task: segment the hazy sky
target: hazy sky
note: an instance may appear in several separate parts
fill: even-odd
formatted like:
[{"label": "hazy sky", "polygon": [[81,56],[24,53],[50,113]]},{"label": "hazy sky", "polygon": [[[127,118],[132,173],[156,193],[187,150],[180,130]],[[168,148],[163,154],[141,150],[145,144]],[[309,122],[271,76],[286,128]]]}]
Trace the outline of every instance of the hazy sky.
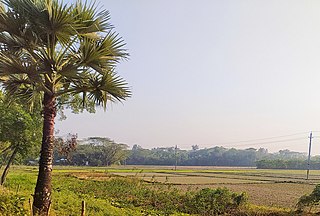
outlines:
[{"label": "hazy sky", "polygon": [[[105,113],[100,108],[95,115],[86,113],[76,115],[67,113],[67,120],[55,124],[61,135],[69,132],[78,133],[79,137],[98,136],[110,137],[116,141],[131,145],[138,144],[146,148],[177,145],[184,149],[190,149],[192,145],[197,144],[202,148],[218,145],[241,148],[252,147],[264,147],[272,151],[286,148],[298,151],[307,151],[308,143],[308,130],[320,131],[320,1],[298,0],[222,0],[134,0],[100,0],[100,4],[111,12],[111,22],[125,41],[130,57],[129,61],[120,62],[117,72],[128,81],[133,93],[132,98],[122,104],[111,104]],[[287,137],[244,143],[233,142],[292,134],[307,132]],[[320,133],[313,141],[313,154],[320,154]],[[263,143],[269,141],[303,138],[299,140],[273,143]]]}]

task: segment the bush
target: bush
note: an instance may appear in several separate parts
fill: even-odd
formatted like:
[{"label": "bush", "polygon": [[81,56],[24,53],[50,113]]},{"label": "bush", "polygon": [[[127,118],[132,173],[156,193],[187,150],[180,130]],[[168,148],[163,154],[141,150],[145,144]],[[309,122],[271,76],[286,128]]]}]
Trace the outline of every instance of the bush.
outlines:
[{"label": "bush", "polygon": [[309,212],[311,212],[312,208],[320,204],[320,184],[318,184],[312,192],[312,193],[308,195],[304,195],[301,197],[300,198],[297,204],[297,210],[298,212],[302,212],[306,209],[305,208],[309,207]]},{"label": "bush", "polygon": [[209,215],[218,215],[232,212],[238,210],[240,206],[247,202],[247,197],[245,193],[238,194],[232,192],[226,188],[222,188],[214,189],[206,188],[197,192],[192,196],[190,196],[191,199],[186,203],[187,207],[187,212],[192,214]]}]

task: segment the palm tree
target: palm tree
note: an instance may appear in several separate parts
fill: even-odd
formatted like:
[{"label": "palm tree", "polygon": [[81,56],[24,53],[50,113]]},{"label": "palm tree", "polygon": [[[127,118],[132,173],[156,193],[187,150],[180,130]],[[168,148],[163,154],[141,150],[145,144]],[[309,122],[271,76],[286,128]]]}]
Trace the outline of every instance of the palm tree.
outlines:
[{"label": "palm tree", "polygon": [[41,152],[38,177],[34,195],[33,210],[36,215],[47,215],[50,207],[53,152],[54,122],[57,111],[57,107],[60,103],[67,104],[73,104],[80,101],[85,108],[91,101],[106,108],[107,101],[123,101],[132,94],[124,80],[116,74],[115,68],[120,59],[125,59],[128,55],[124,47],[124,42],[114,31],[109,22],[109,13],[104,10],[98,10],[95,4],[84,4],[79,1],[73,4],[65,4],[55,0],[1,0],[0,15],[0,83],[7,93],[14,98],[23,99],[32,106],[37,99],[41,99],[43,107],[43,130]]}]

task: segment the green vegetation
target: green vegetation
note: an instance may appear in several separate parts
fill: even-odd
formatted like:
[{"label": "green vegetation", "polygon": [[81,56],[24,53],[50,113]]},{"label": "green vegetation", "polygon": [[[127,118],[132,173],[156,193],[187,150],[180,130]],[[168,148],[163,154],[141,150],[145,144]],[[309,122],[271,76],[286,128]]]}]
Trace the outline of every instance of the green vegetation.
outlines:
[{"label": "green vegetation", "polygon": [[30,113],[23,105],[15,103],[11,103],[8,107],[8,101],[2,94],[0,89],[0,168],[6,163],[6,167],[3,172],[0,180],[0,184],[4,184],[6,176],[9,171],[10,166],[14,161],[22,163],[29,157],[38,157],[38,153],[40,145],[40,136],[37,135],[41,133],[42,126],[39,127],[40,122],[40,116],[36,116],[34,113]]},{"label": "green vegetation", "polygon": [[106,102],[122,101],[129,97],[131,93],[126,83],[116,72],[116,67],[120,60],[125,59],[128,55],[125,49],[123,40],[117,35],[109,22],[110,16],[108,11],[98,9],[94,3],[77,1],[69,4],[58,0],[43,1],[33,0],[0,0],[0,84],[9,98],[23,101],[31,106],[37,102],[41,101],[43,106],[43,116],[42,141],[39,165],[39,172],[34,194],[34,214],[47,215],[51,201],[51,191],[54,139],[54,123],[57,112],[57,108],[65,106],[72,106],[80,103],[85,108],[90,104],[102,105],[106,109]]},{"label": "green vegetation", "polygon": [[25,203],[25,197],[20,195],[10,193],[2,188],[0,188],[1,193],[0,196],[0,215],[9,215],[7,216],[14,215],[26,215],[28,212],[24,205]]},{"label": "green vegetation", "polygon": [[[253,149],[253,148],[242,150],[232,148],[228,149],[223,147],[217,147],[205,149],[199,149],[195,147],[191,150],[186,150],[176,149],[172,147],[162,148],[144,149],[135,144],[131,150],[127,150],[127,145],[115,142],[109,138],[101,137],[91,137],[84,139],[78,140],[75,135],[69,134],[69,137],[59,137],[55,139],[54,157],[55,159],[54,164],[58,165],[97,166],[109,166],[114,164],[139,165],[175,165],[177,159],[177,165],[182,166],[208,165],[215,166],[256,166],[260,169],[306,169],[307,162],[305,153],[294,152],[287,150],[281,150],[276,153],[270,153],[265,149]],[[315,170],[320,168],[320,157],[312,157],[311,160],[310,168]],[[36,157],[29,154],[28,158],[31,160],[27,161],[18,161],[23,164],[27,164],[31,161],[35,162]]]},{"label": "green vegetation", "polygon": [[[263,159],[265,160],[260,160],[256,162],[256,164],[257,168],[262,169],[307,169],[308,165],[308,161],[305,159],[275,159],[277,160]],[[314,169],[315,170],[320,169],[320,158],[319,156],[315,156],[311,158],[310,165],[310,169]]]},{"label": "green vegetation", "polygon": [[[280,160],[305,161],[307,158],[305,154],[297,152],[293,152],[288,150],[281,150],[276,153],[268,153],[268,150],[263,148],[258,149],[252,148],[244,149],[244,150],[232,148],[229,149],[217,146],[212,148],[200,149],[196,146],[192,146],[192,150],[183,150],[172,147],[166,148],[161,148],[145,149],[135,144],[130,152],[125,164],[132,165],[174,165],[177,159],[177,164],[181,166],[246,166],[244,167],[253,166],[262,166],[263,162],[267,160],[270,161]],[[304,169],[304,166],[294,167],[288,167],[283,168],[295,168]],[[260,167],[263,168],[281,168],[276,166],[274,167]]]},{"label": "green vegetation", "polygon": [[246,203],[247,198],[245,193],[237,194],[232,192],[226,188],[219,188],[215,189],[205,188],[195,193],[195,194],[189,201],[187,206],[190,210],[190,213],[196,213],[202,215],[219,215],[233,212],[236,214],[240,206]]},{"label": "green vegetation", "polygon": [[[56,164],[73,165],[106,166],[114,164],[139,165],[161,165],[170,166],[176,164],[180,166],[219,166],[256,167],[262,169],[305,169],[307,162],[305,153],[294,152],[287,150],[281,150],[276,153],[270,153],[264,148],[256,149],[252,148],[242,150],[233,148],[229,149],[222,147],[216,147],[203,149],[199,149],[195,147],[191,150],[182,150],[178,148],[171,147],[163,148],[144,149],[136,144],[131,150],[127,150],[127,145],[117,143],[108,138],[98,137],[92,137],[82,140],[77,140],[78,144],[69,156],[60,153],[58,144],[55,152]],[[318,157],[312,157],[311,162],[311,169],[319,169],[319,165],[320,161]]]},{"label": "green vegetation", "polygon": [[[75,146],[72,147],[72,138],[65,141],[61,138],[58,138],[55,146],[54,156],[55,160],[54,163],[62,165],[63,164],[82,166],[86,165],[95,166],[108,166],[114,164],[119,164],[124,162],[126,158],[128,153],[126,150],[128,146],[123,144],[116,143],[108,138],[96,137],[90,137],[90,138],[76,142]],[[72,151],[69,150],[72,149]]]},{"label": "green vegetation", "polygon": [[304,212],[306,208],[308,208],[308,212],[311,212],[313,208],[314,208],[320,204],[320,185],[319,183],[309,195],[304,195],[301,197],[300,198],[298,204],[297,202],[297,207],[299,212]]},{"label": "green vegetation", "polygon": [[[51,206],[51,213],[54,215],[79,215],[81,208],[81,201],[85,200],[87,204],[87,211],[88,215],[181,215],[186,214],[214,215],[223,213],[240,212],[241,208],[244,208],[247,200],[245,194],[240,194],[234,193],[225,188],[211,189],[207,188],[199,191],[194,191],[186,192],[167,185],[145,183],[144,181],[135,177],[126,178],[120,177],[105,173],[109,178],[103,181],[99,181],[92,179],[82,180],[75,177],[70,169],[69,173],[58,172],[54,174],[53,183],[53,202]],[[36,170],[30,169],[24,169],[16,168],[9,176],[4,186],[14,193],[1,193],[0,196],[7,210],[0,211],[3,214],[8,214],[20,211],[21,214],[30,211],[28,208],[28,200],[33,189],[33,185],[36,181]]]},{"label": "green vegetation", "polygon": [[[57,166],[53,173],[53,200],[50,211],[51,215],[79,215],[81,210],[81,201],[86,201],[86,211],[88,215],[191,215],[214,215],[218,214],[233,215],[297,215],[296,206],[302,194],[310,194],[320,179],[320,171],[312,171],[309,181],[304,180],[305,172],[298,170],[270,170],[218,168],[212,169],[208,167],[186,167],[182,170],[174,171],[173,167],[142,166],[92,167],[63,167]],[[30,212],[29,200],[31,196],[36,179],[37,167],[20,167],[14,166],[3,188],[0,189],[0,199],[7,210],[0,210],[0,215],[11,215],[15,212]],[[210,184],[198,180],[201,178],[211,180]],[[319,210],[313,206],[310,213],[315,213]],[[310,206],[306,204],[303,210],[309,212]],[[173,178],[177,183],[171,183]]]}]

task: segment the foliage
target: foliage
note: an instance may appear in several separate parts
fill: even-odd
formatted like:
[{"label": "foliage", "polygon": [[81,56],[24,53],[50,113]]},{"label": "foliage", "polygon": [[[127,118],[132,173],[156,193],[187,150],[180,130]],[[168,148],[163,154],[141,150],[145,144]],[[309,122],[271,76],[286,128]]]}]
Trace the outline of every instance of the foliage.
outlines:
[{"label": "foliage", "polygon": [[7,7],[2,7],[0,13],[0,74],[3,87],[7,93],[17,98],[22,98],[31,105],[38,99],[42,99],[42,93],[48,94],[57,98],[57,105],[68,106],[79,108],[78,104],[82,104],[85,109],[88,104],[93,103],[105,106],[107,101],[120,101],[131,95],[125,81],[115,73],[115,67],[120,60],[125,58],[129,55],[124,48],[124,42],[114,31],[109,21],[110,17],[109,12],[104,10],[98,12],[95,5],[78,1],[73,4],[68,5],[56,0],[49,1],[19,0],[1,1]]},{"label": "foliage", "polygon": [[[66,167],[56,166],[53,175],[53,200],[50,212],[54,215],[69,216],[80,215],[81,201],[85,199],[87,206],[87,215],[106,215],[117,216],[136,215],[147,216],[190,215],[182,212],[190,212],[194,196],[201,193],[196,187],[185,188],[182,190],[177,190],[175,185],[165,185],[154,183],[147,183],[136,178],[118,178],[111,174],[113,172],[117,173],[121,171],[133,174],[141,169],[123,169],[123,167],[111,167],[107,168],[99,167],[95,168],[91,167]],[[249,192],[257,198],[250,197],[252,202],[256,204],[249,203],[232,210],[229,209],[224,215],[240,216],[268,216],[279,215],[280,216],[299,215],[291,211],[292,200],[278,195],[285,190],[294,190],[291,188],[297,188],[296,192],[303,191],[298,189],[302,185],[292,184],[288,187],[284,184],[269,184],[268,188],[272,188],[274,192],[274,196],[269,198],[275,201],[280,201],[277,203],[256,202],[256,199],[266,200],[262,190],[255,195]],[[16,193],[18,186],[20,185],[18,195],[26,197],[25,204],[26,210],[30,210],[27,202],[36,181],[36,167],[28,167],[14,166],[13,171],[9,175],[5,187]],[[210,171],[214,172],[221,171],[226,173],[235,172],[240,176],[247,176],[248,174],[259,175],[261,179],[271,175],[282,173],[286,176],[294,176],[301,171],[264,170],[264,171],[254,169],[244,170],[215,169]],[[147,172],[153,173],[165,171],[172,172],[172,169],[154,166],[152,169],[147,171],[148,165],[143,169]],[[239,191],[243,191],[253,187],[249,184],[245,186],[242,184],[232,184],[234,188],[240,187]],[[93,178],[85,179],[81,178],[84,174],[90,176],[104,176],[104,178]],[[198,169],[189,169],[182,171],[187,173],[194,172],[199,173]],[[194,215],[200,215],[195,213],[189,214]],[[204,197],[208,193],[203,193]]]},{"label": "foliage", "polygon": [[[225,212],[238,211],[239,207],[243,204],[245,199],[239,199],[240,195],[233,193],[226,189],[207,189],[194,193],[184,192],[174,188],[163,185],[148,184],[137,178],[121,178],[110,175],[109,180],[102,181],[86,180],[81,180],[72,176],[72,171],[68,173],[54,173],[55,177],[53,183],[53,200],[51,212],[57,215],[65,215],[66,211],[72,215],[79,215],[81,201],[85,200],[87,204],[87,213],[90,215],[173,215],[194,214],[201,214],[205,212],[205,206],[210,205],[212,195],[221,201],[214,201],[220,212]],[[11,173],[5,186],[11,190],[15,190],[17,185],[21,185],[20,194],[30,195],[34,183],[36,179],[35,172],[15,170],[15,173]],[[207,212],[213,211],[213,209],[208,209]],[[202,204],[199,205],[200,200]]]},{"label": "foliage", "polygon": [[108,12],[104,10],[99,11],[94,3],[77,1],[69,4],[58,0],[41,1],[37,0],[1,0],[0,11],[0,84],[10,97],[24,100],[30,107],[42,100],[43,106],[43,118],[44,122],[38,179],[34,195],[34,213],[48,215],[51,198],[51,172],[53,158],[54,122],[58,106],[72,105],[80,102],[85,109],[90,104],[102,105],[106,109],[107,102],[122,101],[131,96],[131,92],[126,83],[115,71],[116,66],[120,60],[124,59],[129,55],[124,48],[124,42],[114,31],[109,22],[110,17]]},{"label": "foliage", "polygon": [[71,161],[72,153],[73,152],[76,150],[77,146],[77,135],[75,134],[71,134],[69,133],[66,140],[61,137],[56,137],[54,143],[55,149],[60,155],[65,156],[67,161],[69,162]]},{"label": "foliage", "polygon": [[[294,152],[290,152],[287,156],[283,156],[278,158],[268,159],[259,160],[256,162],[257,168],[262,169],[307,169],[308,167],[308,161],[306,156],[304,157],[301,155],[294,155]],[[313,170],[319,170],[320,168],[320,157],[318,156],[313,156],[310,161],[309,168]]]},{"label": "foliage", "polygon": [[[128,146],[124,144],[115,143],[115,142],[108,138],[100,137],[91,137],[84,140],[79,140],[77,145],[70,153],[70,155],[67,155],[68,163],[65,159],[66,154],[58,154],[62,152],[57,148],[55,152],[55,164],[65,164],[81,166],[85,165],[94,166],[107,166],[123,162],[127,156],[127,151],[125,151]],[[69,149],[70,144],[72,139],[68,139],[65,144],[69,143],[65,148]],[[58,143],[63,143],[59,137],[60,142]]]},{"label": "foliage", "polygon": [[112,178],[108,181],[100,181],[96,182],[91,180],[79,181],[76,182],[69,178],[62,177],[64,184],[59,187],[59,190],[63,191],[67,188],[75,193],[79,195],[84,194],[90,194],[102,199],[111,199],[114,206],[125,208],[133,208],[138,207],[149,211],[154,210],[170,214],[175,212],[194,213],[198,213],[200,214],[214,212],[214,213],[236,211],[240,205],[245,204],[246,198],[244,194],[239,195],[231,192],[227,189],[216,189],[218,190],[209,189],[203,190],[197,193],[184,194],[183,192],[173,188],[170,189],[165,186],[157,185],[157,187],[151,188],[141,180],[134,178]]},{"label": "foliage", "polygon": [[312,209],[312,208],[320,204],[320,185],[319,183],[309,195],[305,195],[301,196],[297,204],[297,208],[298,212],[301,212],[305,210],[305,208],[309,207],[309,213]]},{"label": "foliage", "polygon": [[178,165],[187,166],[256,166],[260,167],[266,159],[271,161],[278,160],[288,160],[293,161],[306,159],[306,155],[302,153],[294,152],[287,150],[281,150],[277,153],[270,153],[265,149],[262,148],[258,149],[250,148],[242,150],[233,148],[229,149],[217,146],[212,148],[199,149],[196,145],[192,145],[192,150],[185,150],[177,149],[177,154],[175,154],[175,147],[161,148],[145,149],[138,145],[134,145],[127,160],[127,164],[138,165],[175,165],[175,159],[177,159]]},{"label": "foliage", "polygon": [[[42,126],[40,116],[36,116],[36,114],[30,113],[23,105],[16,103],[12,103],[8,106],[7,102],[0,92],[0,151],[4,150],[7,148],[13,149],[18,148],[18,155],[17,157],[21,163],[22,162],[29,157],[38,157],[39,152],[38,148],[39,148],[41,136],[38,136],[41,134]],[[6,154],[2,155],[6,158]],[[3,152],[7,153],[7,151]]]},{"label": "foliage", "polygon": [[204,188],[193,195],[187,205],[188,211],[189,213],[193,213],[203,215],[219,215],[231,212],[237,210],[240,206],[245,204],[247,201],[247,197],[245,193],[237,194],[232,192],[226,188],[220,188],[216,189]]},{"label": "foliage", "polygon": [[[278,160],[260,160],[256,162],[257,168],[260,169],[306,169],[307,167],[307,160],[296,159],[286,160],[276,159]],[[320,167],[319,168],[320,161],[311,161],[310,165],[310,169],[319,169]]]}]

